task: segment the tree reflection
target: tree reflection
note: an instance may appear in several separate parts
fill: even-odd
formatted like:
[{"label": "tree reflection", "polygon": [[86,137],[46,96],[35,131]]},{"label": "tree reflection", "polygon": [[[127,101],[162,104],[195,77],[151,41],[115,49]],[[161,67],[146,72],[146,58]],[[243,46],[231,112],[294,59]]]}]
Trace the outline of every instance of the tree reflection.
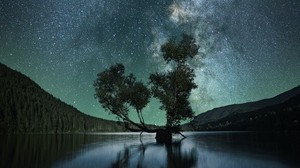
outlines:
[{"label": "tree reflection", "polygon": [[197,162],[197,150],[194,148],[188,151],[182,151],[181,142],[183,141],[178,141],[180,142],[176,142],[172,143],[172,146],[168,146],[166,147],[167,151],[167,168],[181,168],[185,167],[186,168],[190,168],[195,167],[195,166]]},{"label": "tree reflection", "polygon": [[[149,165],[149,162],[147,162],[147,156],[145,156],[145,154],[148,149],[156,147],[163,148],[165,152],[166,156],[165,164],[161,167],[172,168],[182,168],[180,167],[190,168],[195,167],[197,163],[197,151],[195,148],[189,149],[183,149],[182,145],[182,141],[178,141],[168,145],[164,145],[155,143],[151,143],[135,145],[125,146],[123,150],[118,153],[117,159],[112,165],[113,168],[124,168],[135,167],[139,168],[148,167],[155,167],[155,165]],[[156,155],[156,153],[151,153],[151,152],[147,154],[150,155]],[[161,157],[165,157],[163,156],[158,156]]]}]

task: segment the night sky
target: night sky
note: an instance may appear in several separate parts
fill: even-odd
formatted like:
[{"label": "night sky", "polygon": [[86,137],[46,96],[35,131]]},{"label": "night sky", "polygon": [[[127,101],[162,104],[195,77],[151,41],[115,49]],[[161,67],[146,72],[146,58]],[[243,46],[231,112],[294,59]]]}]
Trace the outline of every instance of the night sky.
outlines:
[{"label": "night sky", "polygon": [[[195,68],[197,89],[193,91],[190,99],[194,111],[198,114],[213,108],[230,104],[247,102],[275,96],[300,84],[300,0],[294,0],[166,0],[21,0],[0,0],[0,62],[27,75],[47,91],[67,103],[87,114],[107,119],[115,119],[106,113],[94,97],[94,91],[93,82],[96,78],[96,74],[116,63],[124,63],[127,73],[133,73],[141,80],[147,83],[149,74],[155,72],[164,72],[170,68],[161,58],[160,47],[170,36],[178,36],[184,32],[193,35],[200,47],[198,56],[189,64]],[[149,123],[161,124],[165,122],[164,113],[158,110],[160,105],[157,100],[153,100],[144,110],[145,121]]]}]

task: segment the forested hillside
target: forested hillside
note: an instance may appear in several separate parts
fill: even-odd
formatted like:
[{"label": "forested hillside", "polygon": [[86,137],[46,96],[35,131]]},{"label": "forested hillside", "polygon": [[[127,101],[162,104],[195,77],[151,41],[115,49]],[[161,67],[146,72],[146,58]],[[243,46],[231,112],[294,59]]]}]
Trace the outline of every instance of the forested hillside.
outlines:
[{"label": "forested hillside", "polygon": [[209,130],[228,130],[241,131],[239,130],[246,131],[300,131],[300,95],[298,95],[285,102],[277,105],[271,106],[250,112],[244,113],[233,114],[220,120],[203,125],[203,127]]},{"label": "forested hillside", "polygon": [[117,122],[110,121],[97,118],[86,115],[80,112],[75,108],[65,103],[49,94],[33,81],[24,75],[16,71],[15,71],[0,63],[0,133],[37,133],[35,132],[44,133],[78,132],[103,131],[124,131],[123,126],[118,124]]},{"label": "forested hillside", "polygon": [[[189,123],[185,126],[187,130],[201,131],[206,130],[234,131],[291,131],[300,130],[300,96],[299,92],[300,86],[297,87],[275,97],[267,100],[267,102],[278,102],[277,99],[281,97],[287,97],[287,100],[278,104],[273,103],[272,105],[255,110],[251,111],[243,112],[238,112],[232,111],[226,116],[220,119],[216,119],[209,122],[204,123],[198,122],[195,120]],[[261,101],[254,102],[246,104],[250,107],[262,102],[266,102],[266,99]],[[224,107],[217,108],[218,111],[223,111],[228,110],[228,106]],[[240,105],[234,105],[237,107],[239,106],[244,107],[244,104]],[[215,112],[212,110],[206,113]],[[233,108],[234,111],[238,108]]]}]

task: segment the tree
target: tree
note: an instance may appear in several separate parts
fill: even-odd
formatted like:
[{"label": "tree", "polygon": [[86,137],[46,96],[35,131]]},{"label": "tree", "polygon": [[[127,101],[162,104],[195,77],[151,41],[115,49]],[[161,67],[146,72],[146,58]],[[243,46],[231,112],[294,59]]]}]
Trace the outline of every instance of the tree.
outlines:
[{"label": "tree", "polygon": [[179,126],[181,121],[189,118],[193,117],[193,112],[188,99],[193,88],[194,90],[197,86],[194,82],[195,75],[193,69],[188,66],[187,62],[188,58],[193,58],[198,52],[199,47],[195,43],[195,39],[190,36],[184,34],[181,41],[177,44],[174,38],[162,46],[161,51],[162,51],[164,60],[168,63],[173,63],[173,69],[165,73],[156,73],[150,75],[150,82],[152,85],[151,89],[154,97],[158,98],[163,106],[159,108],[166,111],[167,124],[165,125],[168,127],[177,129]]},{"label": "tree", "polygon": [[[158,73],[150,74],[150,88],[148,88],[141,82],[137,81],[133,74],[125,75],[125,67],[121,64],[114,65],[98,74],[97,78],[94,82],[95,91],[96,91],[95,97],[100,103],[104,109],[115,115],[125,123],[126,128],[132,131],[151,132],[157,132],[157,140],[165,141],[169,141],[172,133],[179,133],[183,136],[180,132],[180,125],[181,121],[193,117],[193,111],[188,100],[192,89],[195,89],[197,86],[194,82],[195,75],[193,69],[188,65],[187,60],[194,57],[198,52],[199,47],[195,43],[195,39],[191,36],[184,34],[179,42],[178,42],[173,38],[163,45],[161,48],[164,60],[169,64],[173,65],[173,69],[165,73]],[[165,110],[167,121],[165,129],[150,129],[145,125],[142,109],[148,104],[151,95],[160,100],[161,104],[160,109]],[[129,118],[128,114],[130,107],[136,110],[139,119],[139,123],[135,122]]]}]

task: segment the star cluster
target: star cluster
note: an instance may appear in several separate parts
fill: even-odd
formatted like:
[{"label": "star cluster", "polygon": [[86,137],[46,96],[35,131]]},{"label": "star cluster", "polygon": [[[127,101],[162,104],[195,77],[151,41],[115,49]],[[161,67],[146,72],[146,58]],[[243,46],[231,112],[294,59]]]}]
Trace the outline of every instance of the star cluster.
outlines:
[{"label": "star cluster", "polygon": [[[253,101],[274,96],[300,84],[300,3],[296,0],[263,0],[179,0],[157,1],[139,0],[64,0],[48,0],[42,1],[36,0],[20,1],[1,0],[0,5],[0,62],[27,75],[47,91],[69,104],[74,106],[84,113],[108,119],[114,119],[105,112],[94,98],[93,80],[99,72],[116,63],[123,63],[128,73],[134,73],[138,78],[146,83],[150,73],[170,69],[161,58],[160,47],[170,36],[177,36],[184,32],[193,35],[200,47],[198,56],[188,64],[195,68],[197,89],[193,90],[190,100],[194,110],[198,114],[213,108],[229,104]],[[159,110],[159,102],[154,99],[144,110],[146,122],[161,124],[165,122],[164,113]]]}]

